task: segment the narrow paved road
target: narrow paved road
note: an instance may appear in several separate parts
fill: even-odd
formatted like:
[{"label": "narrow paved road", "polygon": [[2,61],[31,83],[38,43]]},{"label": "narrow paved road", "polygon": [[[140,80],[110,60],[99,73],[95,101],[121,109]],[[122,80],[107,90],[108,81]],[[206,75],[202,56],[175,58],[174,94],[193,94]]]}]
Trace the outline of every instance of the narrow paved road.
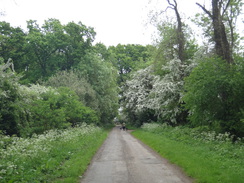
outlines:
[{"label": "narrow paved road", "polygon": [[98,152],[94,157],[87,171],[81,181],[81,183],[189,183],[193,181],[183,174],[180,169],[175,166],[171,165],[168,161],[162,158],[146,146],[133,137],[130,133],[125,131],[121,131],[119,128],[115,127],[111,132],[107,139]]}]

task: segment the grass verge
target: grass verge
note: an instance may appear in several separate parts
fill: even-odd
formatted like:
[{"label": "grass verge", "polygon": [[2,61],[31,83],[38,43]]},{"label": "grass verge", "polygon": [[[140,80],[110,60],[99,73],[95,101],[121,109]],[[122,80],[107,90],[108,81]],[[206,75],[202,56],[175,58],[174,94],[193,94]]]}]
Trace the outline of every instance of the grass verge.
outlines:
[{"label": "grass verge", "polygon": [[62,130],[53,130],[41,135],[38,135],[27,139],[15,137],[1,136],[0,141],[0,182],[7,183],[17,182],[20,183],[27,183],[52,182],[59,183],[63,182],[68,183],[72,183],[79,182],[81,176],[85,171],[93,156],[106,138],[109,131],[90,125],[85,125],[85,124],[79,127]]},{"label": "grass verge", "polygon": [[204,133],[200,136],[201,132],[185,128],[169,128],[171,127],[163,128],[158,127],[154,130],[145,128],[132,132],[133,135],[142,141],[171,162],[180,166],[187,174],[195,179],[195,182],[204,183],[215,183],[219,182],[224,183],[242,183],[244,179],[244,148],[243,143],[235,144],[231,143],[227,138],[224,139],[215,134],[215,138],[212,133]]}]

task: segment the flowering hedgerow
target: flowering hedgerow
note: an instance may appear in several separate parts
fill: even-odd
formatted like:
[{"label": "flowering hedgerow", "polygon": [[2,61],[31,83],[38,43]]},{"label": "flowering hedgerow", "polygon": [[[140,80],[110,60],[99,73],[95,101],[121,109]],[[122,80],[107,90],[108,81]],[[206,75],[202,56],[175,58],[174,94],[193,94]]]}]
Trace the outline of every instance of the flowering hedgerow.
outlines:
[{"label": "flowering hedgerow", "polygon": [[[39,135],[34,135],[30,138],[13,137],[1,135],[0,142],[0,182],[7,182],[11,181],[16,182],[29,182],[33,180],[40,182],[41,180],[38,181],[36,177],[42,178],[41,174],[51,173],[47,171],[54,171],[52,170],[59,167],[57,166],[70,156],[72,156],[73,151],[77,151],[77,148],[81,148],[89,143],[86,139],[88,136],[96,139],[101,133],[101,128],[91,125],[83,124],[80,126],[75,128],[71,128],[64,130],[51,130],[43,134]],[[80,147],[73,147],[72,146],[77,146],[78,142]],[[70,149],[67,147],[72,147]]]},{"label": "flowering hedgerow", "polygon": [[244,138],[239,138],[235,140],[234,141],[234,136],[227,132],[223,133],[217,133],[214,131],[206,131],[199,129],[190,128],[184,127],[172,127],[165,124],[149,123],[145,123],[142,127],[143,130],[148,132],[161,134],[172,140],[180,141],[183,143],[187,144],[191,144],[195,146],[200,146],[203,144],[208,144],[209,146],[209,150],[219,154],[222,155],[227,156],[231,158],[237,158],[244,159]]},{"label": "flowering hedgerow", "polygon": [[[227,132],[223,133],[217,133],[214,131],[206,131],[199,129],[183,127],[179,126],[180,127],[172,127],[168,125],[165,123],[161,124],[157,123],[144,123],[142,127],[141,128],[146,131],[153,132],[160,132],[158,133],[165,132],[171,132],[173,138],[174,135],[172,134],[175,134],[175,136],[180,136],[180,135],[184,136],[188,136],[192,138],[193,139],[199,139],[206,142],[211,142],[228,143],[232,143],[233,141],[234,136]],[[241,143],[244,142],[244,138],[238,138],[235,142],[235,144]]]},{"label": "flowering hedgerow", "polygon": [[194,178],[196,182],[209,182],[213,183],[218,182],[243,182],[244,174],[244,139],[242,138],[237,139],[229,133],[220,134],[215,132],[209,131],[207,127],[191,128],[184,126],[173,127],[166,124],[146,123],[142,126],[142,130],[137,130],[132,133],[134,135],[151,147],[165,158],[166,158],[171,162],[181,167],[190,176]]}]

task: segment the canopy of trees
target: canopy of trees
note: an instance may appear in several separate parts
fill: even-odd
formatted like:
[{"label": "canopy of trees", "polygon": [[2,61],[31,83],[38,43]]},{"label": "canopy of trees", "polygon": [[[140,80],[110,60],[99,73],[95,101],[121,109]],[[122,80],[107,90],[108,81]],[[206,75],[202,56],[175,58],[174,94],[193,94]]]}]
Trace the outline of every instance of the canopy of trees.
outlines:
[{"label": "canopy of trees", "polygon": [[63,128],[76,125],[83,122],[103,125],[112,121],[117,114],[118,110],[118,91],[117,80],[118,74],[110,59],[103,59],[99,54],[99,49],[92,45],[95,35],[93,28],[87,27],[80,22],[78,24],[71,22],[66,25],[62,25],[59,20],[53,19],[49,19],[41,26],[35,21],[30,20],[27,24],[27,33],[19,28],[11,27],[9,23],[5,22],[0,23],[1,31],[1,35],[0,39],[1,43],[0,49],[1,55],[1,80],[0,129],[9,135],[18,134],[16,135],[28,136],[34,133],[41,133],[47,130],[55,128]]},{"label": "canopy of trees", "polygon": [[[18,27],[12,27],[8,22],[0,22],[0,122],[0,130],[11,135],[30,136],[34,133],[42,133],[47,130],[55,128],[65,128],[69,126],[75,126],[83,122],[101,125],[109,123],[116,117],[123,121],[139,126],[146,122],[153,122],[166,123],[173,126],[182,125],[187,125],[191,127],[202,127],[219,132],[228,132],[237,137],[244,137],[244,69],[243,48],[239,41],[243,39],[236,31],[236,20],[242,12],[242,0],[209,0],[211,8],[207,8],[204,4],[196,3],[195,7],[200,7],[199,11],[193,21],[201,28],[205,37],[204,45],[198,45],[189,25],[182,18],[182,11],[178,5],[177,0],[166,0],[168,6],[161,8],[173,12],[174,16],[170,21],[164,20],[158,23],[159,34],[155,44],[145,46],[132,44],[107,47],[101,43],[93,44],[96,34],[93,29],[81,23],[68,22],[65,26],[58,19],[49,19],[41,26],[34,20],[27,21],[27,30],[25,31]],[[159,15],[164,15],[165,11]]]},{"label": "canopy of trees", "polygon": [[244,137],[243,108],[243,101],[244,95],[243,90],[244,84],[242,75],[244,74],[243,65],[243,50],[239,44],[241,37],[237,34],[235,22],[242,9],[242,2],[237,0],[210,0],[211,8],[209,10],[203,5],[196,3],[203,11],[196,15],[195,22],[203,29],[206,40],[204,45],[197,45],[194,38],[190,32],[190,28],[182,20],[181,13],[176,0],[167,0],[168,6],[165,11],[172,11],[175,15],[174,21],[168,21],[158,22],[159,38],[156,43],[156,49],[152,58],[153,62],[149,67],[134,72],[123,88],[124,97],[123,104],[123,114],[120,118],[134,124],[140,125],[146,122],[156,121],[162,123],[166,123],[174,126],[179,125],[186,124],[193,127],[202,127],[219,132],[227,132],[240,137]]}]

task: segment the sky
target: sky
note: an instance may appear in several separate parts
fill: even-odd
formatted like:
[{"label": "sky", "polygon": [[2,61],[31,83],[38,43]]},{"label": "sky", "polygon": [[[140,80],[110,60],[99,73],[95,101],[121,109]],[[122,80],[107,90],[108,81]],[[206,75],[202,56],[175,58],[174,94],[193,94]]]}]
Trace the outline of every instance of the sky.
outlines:
[{"label": "sky", "polygon": [[[150,17],[149,15],[152,10],[155,12],[166,9],[167,5],[165,0],[0,0],[0,11],[5,13],[5,16],[0,16],[0,21],[4,21],[8,22],[13,26],[20,26],[25,29],[27,20],[37,20],[38,25],[42,25],[44,21],[50,18],[55,18],[60,20],[62,24],[65,24],[72,21],[77,23],[80,21],[87,26],[93,27],[97,33],[95,42],[101,42],[108,46],[120,44],[140,44],[144,45],[148,44],[152,44],[156,29],[153,25],[149,23]],[[178,0],[179,9],[184,11],[183,17],[185,18],[192,17],[198,11],[202,11],[196,6],[195,2],[205,3],[205,0]]]}]

